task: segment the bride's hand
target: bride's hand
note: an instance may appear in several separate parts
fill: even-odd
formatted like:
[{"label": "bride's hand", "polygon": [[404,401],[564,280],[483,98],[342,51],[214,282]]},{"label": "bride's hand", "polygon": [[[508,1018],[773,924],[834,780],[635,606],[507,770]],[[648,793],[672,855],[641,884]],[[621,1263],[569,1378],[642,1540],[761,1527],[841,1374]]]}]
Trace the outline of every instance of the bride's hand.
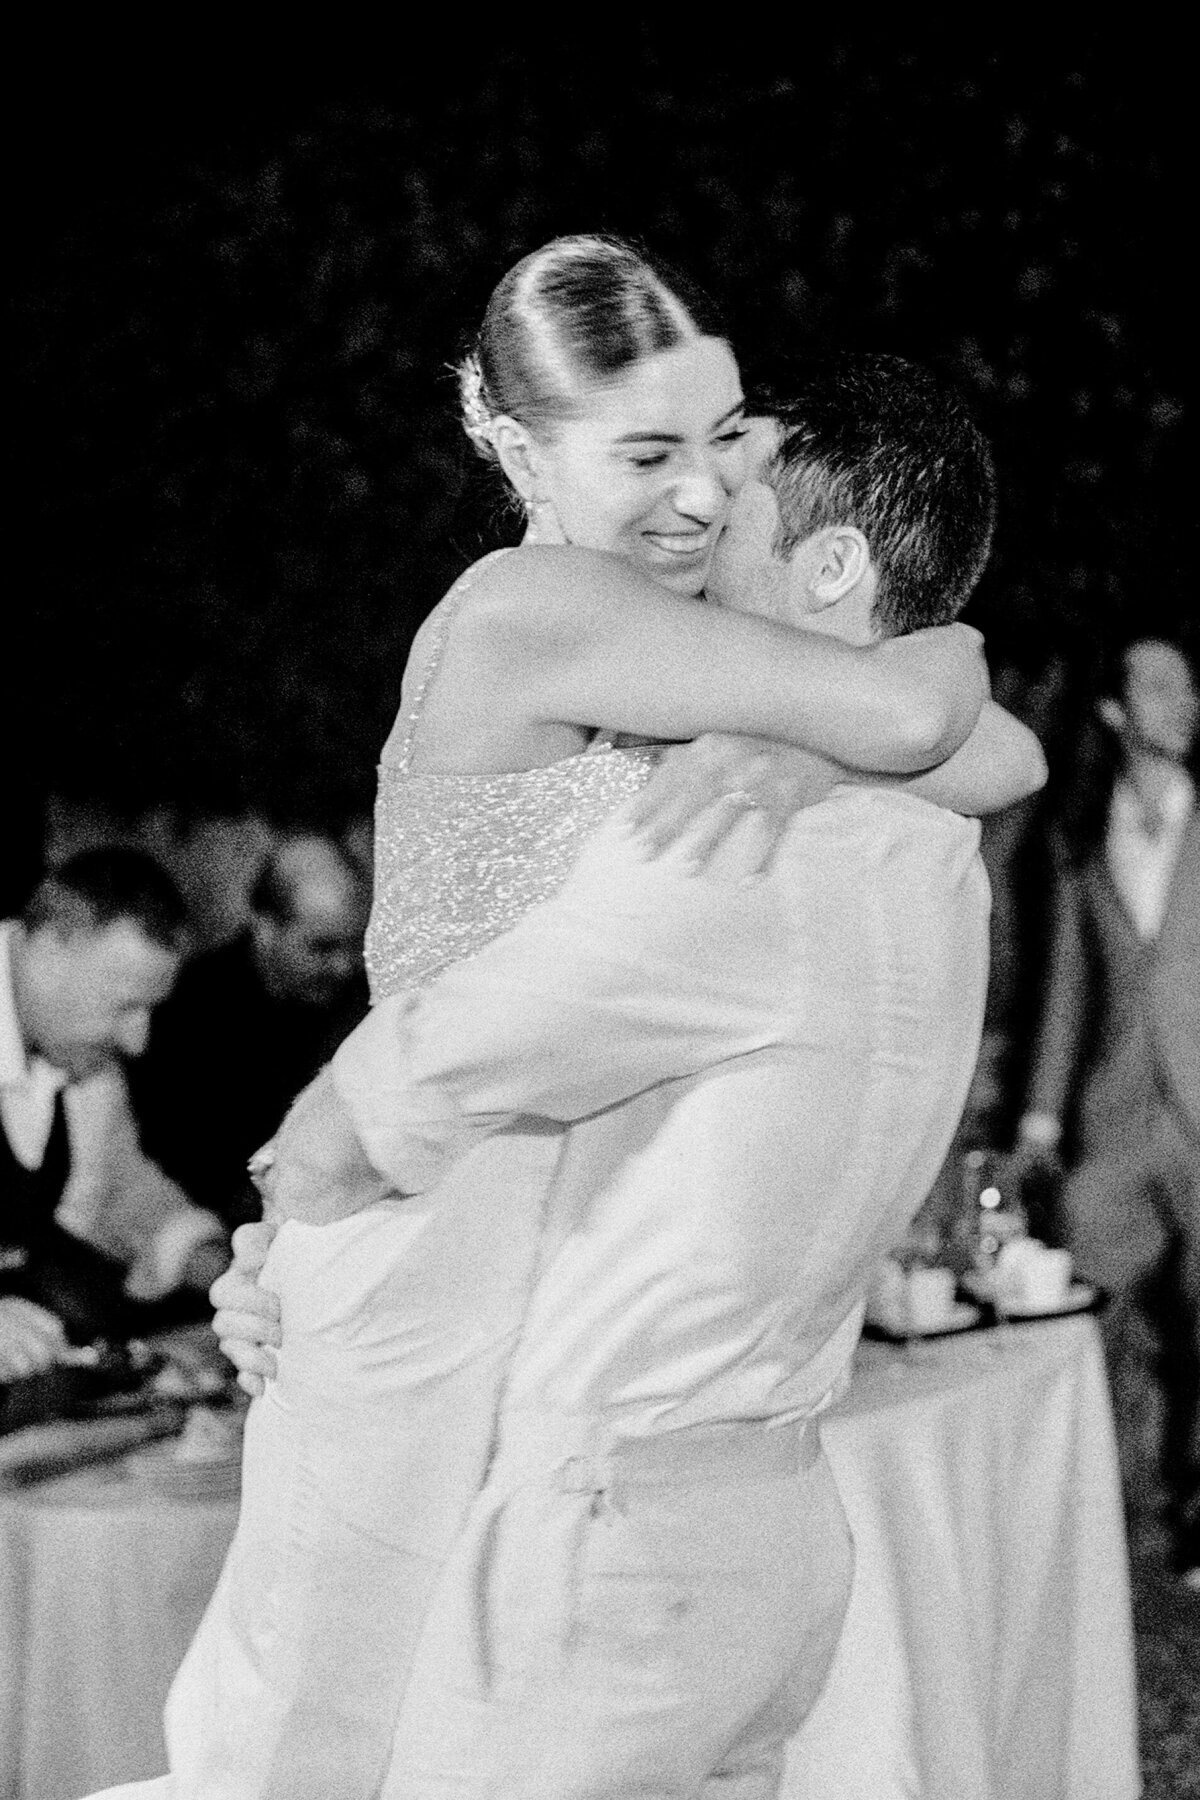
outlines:
[{"label": "bride's hand", "polygon": [[238,1384],[252,1396],[262,1395],[266,1381],[278,1372],[272,1347],[281,1343],[279,1297],[257,1281],[278,1226],[271,1223],[260,1222],[241,1226],[233,1233],[232,1244],[234,1259],[229,1268],[213,1283],[208,1296],[215,1310],[212,1325],[225,1355],[238,1369]]},{"label": "bride's hand", "polygon": [[653,777],[631,806],[631,826],[655,856],[686,838],[689,859],[698,870],[707,866],[721,845],[749,811],[754,813],[759,828],[755,853],[747,868],[747,874],[766,874],[796,813],[824,798],[846,774],[840,766],[804,751],[766,740],[729,734],[711,733],[668,751]]}]

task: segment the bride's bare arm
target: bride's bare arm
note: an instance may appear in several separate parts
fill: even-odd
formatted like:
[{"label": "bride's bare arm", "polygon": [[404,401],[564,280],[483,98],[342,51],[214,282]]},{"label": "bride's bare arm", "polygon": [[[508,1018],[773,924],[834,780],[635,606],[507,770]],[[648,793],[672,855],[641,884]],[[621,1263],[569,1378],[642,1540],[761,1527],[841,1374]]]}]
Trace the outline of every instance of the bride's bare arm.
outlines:
[{"label": "bride's bare arm", "polygon": [[941,762],[967,740],[987,694],[987,678],[979,635],[963,625],[923,631],[860,650],[828,636],[674,595],[620,558],[575,547],[524,547],[483,570],[457,634],[460,643],[469,635],[476,704],[521,712],[530,722],[590,726],[664,739],[683,739],[711,730],[754,734],[819,752],[851,768],[908,774]]},{"label": "bride's bare arm", "polygon": [[668,751],[655,775],[629,806],[630,822],[654,855],[686,835],[692,862],[701,869],[749,806],[757,815],[759,868],[768,868],[796,813],[824,799],[834,787],[847,781],[894,787],[970,817],[997,811],[1037,791],[1046,780],[1046,761],[1037,736],[990,700],[966,744],[936,769],[912,777],[849,770],[827,758],[768,740],[736,734],[708,733]]},{"label": "bride's bare arm", "polygon": [[1047,768],[1044,752],[1036,734],[1001,707],[989,699],[967,741],[940,765],[903,782],[905,790],[961,814],[978,816],[998,811],[1040,790],[1046,782]]}]

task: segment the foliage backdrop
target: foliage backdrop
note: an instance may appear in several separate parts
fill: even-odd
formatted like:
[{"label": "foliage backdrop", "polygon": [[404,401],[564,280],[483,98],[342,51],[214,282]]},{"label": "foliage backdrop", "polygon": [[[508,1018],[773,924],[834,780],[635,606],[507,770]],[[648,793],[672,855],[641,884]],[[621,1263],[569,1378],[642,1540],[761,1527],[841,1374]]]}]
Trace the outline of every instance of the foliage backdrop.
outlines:
[{"label": "foliage backdrop", "polygon": [[1183,314],[1173,107],[1125,51],[1093,35],[1063,52],[924,49],[833,38],[800,54],[686,72],[651,29],[630,45],[549,66],[503,47],[456,73],[408,70],[364,93],[231,91],[202,98],[63,95],[39,120],[23,224],[15,485],[31,643],[13,700],[37,705],[39,755],[30,782],[133,809],[167,799],[198,810],[255,807],[282,821],[335,816],[367,803],[411,631],[459,568],[507,527],[455,424],[447,367],[507,264],[554,232],[600,227],[637,234],[727,297],[742,346],[856,343],[933,360],[959,377],[998,448],[1004,495],[999,551],[974,611],[998,654],[1035,664],[1059,649],[1079,659],[1133,624],[1169,627],[1185,613],[1180,381]]}]

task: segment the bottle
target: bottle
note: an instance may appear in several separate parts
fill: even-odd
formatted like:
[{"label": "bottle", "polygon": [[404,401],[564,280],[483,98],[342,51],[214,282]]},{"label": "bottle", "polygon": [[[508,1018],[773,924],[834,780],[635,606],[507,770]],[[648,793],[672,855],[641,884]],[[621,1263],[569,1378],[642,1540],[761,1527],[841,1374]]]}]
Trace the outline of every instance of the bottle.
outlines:
[{"label": "bottle", "polygon": [[1006,1197],[996,1181],[996,1154],[985,1149],[975,1148],[964,1153],[961,1165],[961,1220],[971,1271],[978,1280],[987,1283],[1005,1244],[1028,1234],[1027,1220],[1020,1202]]}]

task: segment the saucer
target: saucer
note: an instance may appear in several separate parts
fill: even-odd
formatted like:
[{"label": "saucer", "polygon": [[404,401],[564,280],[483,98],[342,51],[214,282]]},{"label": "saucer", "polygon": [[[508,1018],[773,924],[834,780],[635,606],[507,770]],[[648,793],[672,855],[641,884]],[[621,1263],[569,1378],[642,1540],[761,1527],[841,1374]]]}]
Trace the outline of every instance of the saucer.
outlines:
[{"label": "saucer", "polygon": [[879,1316],[869,1316],[865,1328],[868,1333],[898,1343],[911,1339],[926,1339],[955,1334],[971,1329],[979,1323],[982,1315],[981,1307],[969,1302],[956,1301],[946,1314],[933,1323],[921,1325],[910,1324],[897,1315],[885,1320]]},{"label": "saucer", "polygon": [[1049,1306],[1003,1306],[996,1309],[999,1316],[1005,1319],[1024,1321],[1068,1316],[1093,1308],[1099,1297],[1099,1291],[1094,1285],[1074,1280],[1063,1298]]}]

